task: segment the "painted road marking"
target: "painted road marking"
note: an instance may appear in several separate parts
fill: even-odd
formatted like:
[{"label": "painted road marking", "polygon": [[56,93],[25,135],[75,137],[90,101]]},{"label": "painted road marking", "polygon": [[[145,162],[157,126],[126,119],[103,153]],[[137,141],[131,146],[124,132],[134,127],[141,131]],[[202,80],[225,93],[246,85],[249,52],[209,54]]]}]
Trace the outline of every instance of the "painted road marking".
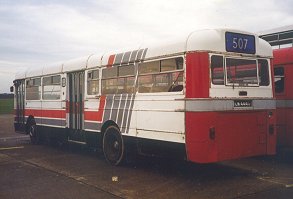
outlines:
[{"label": "painted road marking", "polygon": [[5,150],[10,150],[17,149],[21,149],[25,147],[23,146],[20,146],[16,147],[8,147],[0,148],[0,151]]},{"label": "painted road marking", "polygon": [[281,182],[278,182],[283,180],[288,181],[286,180],[290,181],[293,180],[293,178],[281,178],[265,177],[257,177],[258,179],[269,182],[285,186],[286,188],[290,188],[293,187],[293,184],[289,184]]}]

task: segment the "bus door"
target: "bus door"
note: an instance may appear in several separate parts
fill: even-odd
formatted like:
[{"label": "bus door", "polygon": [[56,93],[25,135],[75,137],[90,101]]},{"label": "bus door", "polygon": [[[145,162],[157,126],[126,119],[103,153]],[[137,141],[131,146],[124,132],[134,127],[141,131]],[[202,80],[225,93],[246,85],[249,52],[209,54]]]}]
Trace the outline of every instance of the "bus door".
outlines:
[{"label": "bus door", "polygon": [[24,93],[25,85],[25,80],[17,80],[14,82],[15,90],[15,117],[14,126],[16,131],[20,131],[24,132],[25,128],[25,114],[24,110],[25,102],[25,97]]},{"label": "bus door", "polygon": [[69,122],[68,126],[69,130],[69,135],[68,140],[72,142],[85,143],[84,124],[84,89],[85,85],[84,80],[84,72],[75,72],[73,73],[69,73],[68,76],[68,108],[69,116],[68,120]]}]

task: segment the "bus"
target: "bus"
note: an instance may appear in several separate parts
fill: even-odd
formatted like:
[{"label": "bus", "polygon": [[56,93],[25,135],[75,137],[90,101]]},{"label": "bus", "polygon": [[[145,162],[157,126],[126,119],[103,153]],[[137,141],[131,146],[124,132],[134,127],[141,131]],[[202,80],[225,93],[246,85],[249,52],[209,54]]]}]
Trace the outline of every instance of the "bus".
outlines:
[{"label": "bus", "polygon": [[293,148],[293,126],[292,122],[293,114],[293,91],[291,87],[293,80],[293,25],[289,25],[291,26],[287,26],[276,28],[271,30],[263,31],[260,36],[262,38],[267,41],[272,45],[273,49],[273,61],[275,88],[276,106],[277,124],[276,122],[277,144],[278,148]]},{"label": "bus", "polygon": [[273,62],[274,66],[275,88],[276,97],[277,103],[276,102],[277,110],[277,143],[279,147],[284,148],[293,148],[293,125],[292,121],[293,117],[293,92],[292,88],[293,82],[293,47],[289,48],[275,49],[273,52],[274,58]]},{"label": "bus", "polygon": [[16,131],[29,133],[31,142],[37,144],[43,139],[57,139],[65,142],[83,144],[93,147],[101,148],[107,161],[112,165],[120,165],[125,159],[126,154],[133,152],[144,155],[174,157],[197,163],[209,163],[254,156],[275,154],[276,149],[275,114],[276,108],[272,86],[272,49],[270,45],[256,35],[248,32],[230,29],[207,29],[193,32],[181,39],[167,44],[118,53],[111,53],[100,55],[93,55],[69,61],[53,66],[44,66],[37,69],[31,69],[17,74],[14,81],[15,99],[15,127]]}]

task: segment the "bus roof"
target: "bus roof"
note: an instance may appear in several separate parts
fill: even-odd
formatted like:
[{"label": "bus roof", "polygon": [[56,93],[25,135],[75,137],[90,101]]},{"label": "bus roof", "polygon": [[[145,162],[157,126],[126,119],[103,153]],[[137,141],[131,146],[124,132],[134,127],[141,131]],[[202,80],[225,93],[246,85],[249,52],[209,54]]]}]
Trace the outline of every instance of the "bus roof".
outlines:
[{"label": "bus roof", "polygon": [[183,54],[186,52],[198,51],[219,52],[226,53],[225,38],[225,32],[232,32],[254,36],[255,40],[255,54],[252,56],[259,56],[272,57],[272,48],[267,42],[259,38],[257,34],[253,34],[248,32],[230,29],[207,29],[205,30],[201,30],[195,31],[184,37],[172,43],[148,48],[143,48],[116,54],[107,53],[103,55],[91,55],[80,58],[67,61],[61,64],[57,64],[52,67],[46,66],[40,69],[30,69],[23,73],[16,74],[16,79],[28,78],[32,77],[75,71],[112,65],[118,65],[131,63],[151,59],[170,56]]}]

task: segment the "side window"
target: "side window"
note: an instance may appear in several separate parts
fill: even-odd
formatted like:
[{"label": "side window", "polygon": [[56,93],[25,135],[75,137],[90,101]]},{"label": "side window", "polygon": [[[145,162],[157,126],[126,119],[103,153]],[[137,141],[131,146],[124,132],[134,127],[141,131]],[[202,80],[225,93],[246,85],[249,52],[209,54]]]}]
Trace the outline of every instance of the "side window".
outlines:
[{"label": "side window", "polygon": [[145,74],[156,73],[160,72],[160,61],[156,61],[152,62],[148,62],[139,64],[139,68],[138,70],[139,74]]},{"label": "side window", "polygon": [[35,78],[33,79],[27,80],[26,83],[26,100],[40,100],[41,98],[41,78]]},{"label": "side window", "polygon": [[88,74],[87,83],[87,94],[90,95],[98,95],[99,93],[99,70],[93,70],[86,73]]},{"label": "side window", "polygon": [[285,88],[285,84],[284,77],[285,79],[284,72],[284,67],[280,66],[279,66],[275,68],[274,69],[274,74],[275,88],[275,92],[278,93],[283,93]]},{"label": "side window", "polygon": [[134,69],[134,65],[126,65],[124,66],[119,66],[118,71],[120,77],[125,76],[134,76],[135,74]]},{"label": "side window", "polygon": [[183,90],[183,60],[182,56],[177,58],[167,59],[159,61],[150,62],[139,64],[138,90],[140,93],[161,92],[177,92]]},{"label": "side window", "polygon": [[46,100],[56,100],[60,99],[61,95],[61,76],[59,75],[55,75],[57,76],[53,76],[45,77],[43,79],[43,99]]},{"label": "side window", "polygon": [[161,63],[161,72],[168,71],[176,70],[180,70],[183,69],[183,58],[181,57],[173,59],[162,60]]},{"label": "side window", "polygon": [[211,73],[212,83],[215,85],[224,85],[224,69],[223,58],[222,56],[212,55],[211,58]]},{"label": "side window", "polygon": [[135,80],[135,68],[133,64],[129,64],[131,65],[123,65],[118,67],[118,72],[119,76],[117,82],[117,93],[133,93],[135,90],[134,84]]},{"label": "side window", "polygon": [[135,79],[135,68],[133,64],[129,64],[131,65],[125,65],[108,68],[103,69],[102,74],[102,94],[114,94],[129,93],[133,93],[135,89],[134,85]]},{"label": "side window", "polygon": [[269,71],[268,61],[264,59],[258,59],[258,63],[259,77],[259,85],[262,86],[268,86],[270,84]]},{"label": "side window", "polygon": [[116,94],[117,92],[117,84],[118,68],[117,66],[113,66],[115,67],[106,68],[102,70],[102,94]]}]

